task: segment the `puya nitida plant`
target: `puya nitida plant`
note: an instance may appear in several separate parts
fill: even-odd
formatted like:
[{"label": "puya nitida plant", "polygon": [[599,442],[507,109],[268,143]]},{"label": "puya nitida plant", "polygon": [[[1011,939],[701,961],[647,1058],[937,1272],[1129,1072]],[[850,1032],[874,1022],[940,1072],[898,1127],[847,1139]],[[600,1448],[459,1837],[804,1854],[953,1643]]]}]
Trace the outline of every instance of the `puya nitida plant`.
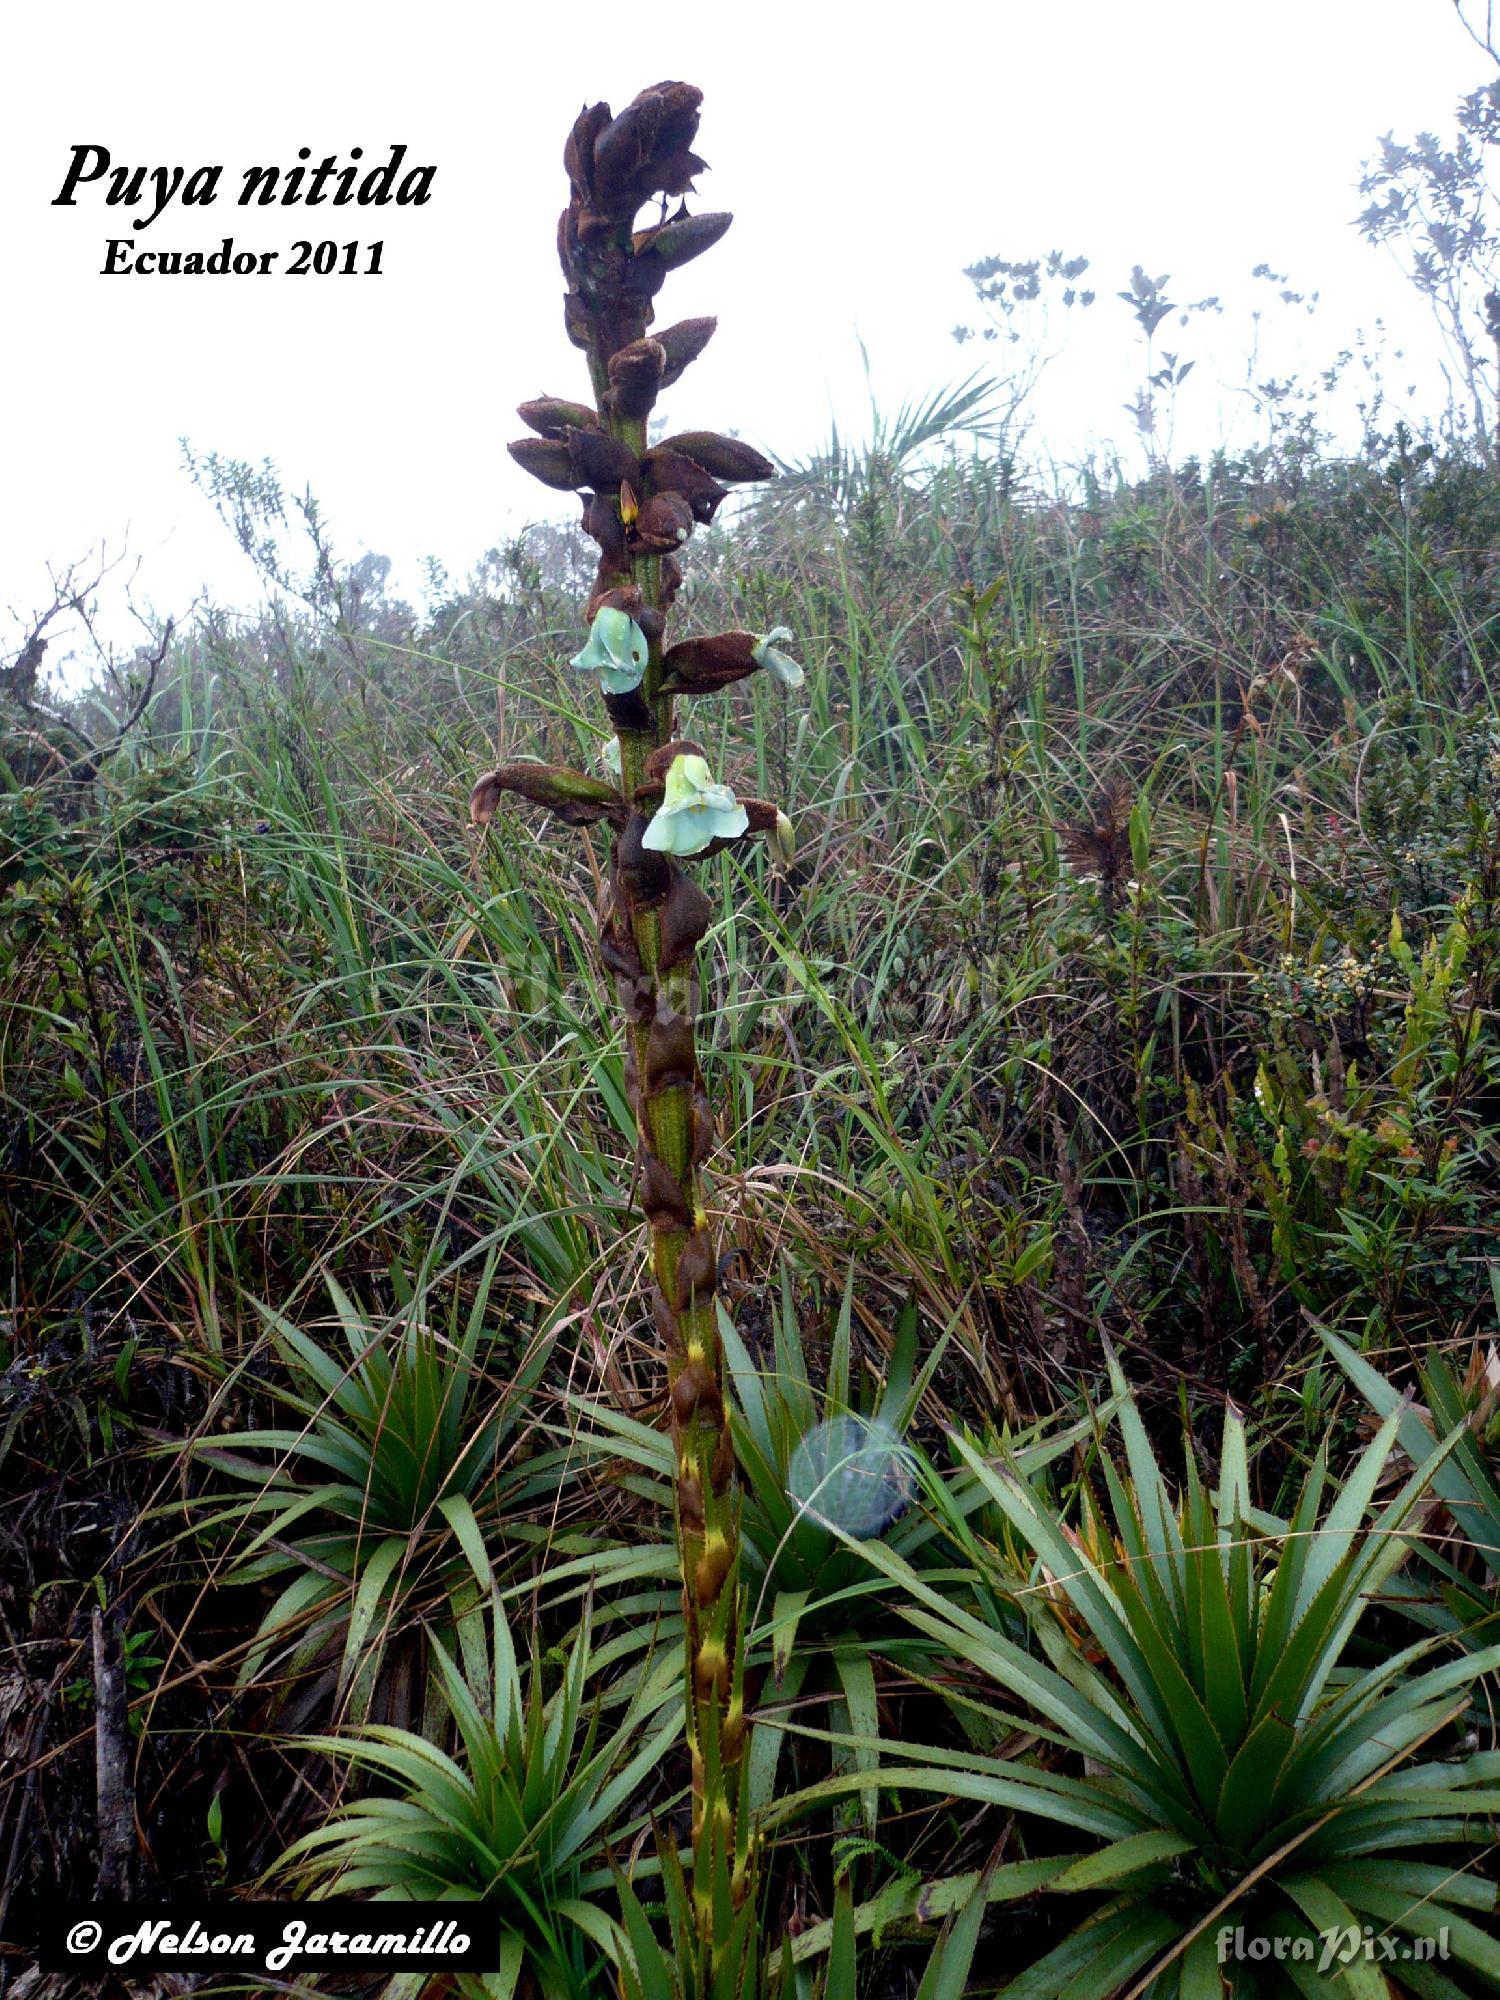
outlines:
[{"label": "puya nitida plant", "polygon": [[[653,332],[653,300],[670,273],[717,242],[732,220],[727,214],[689,214],[684,200],[704,164],[693,152],[702,92],[683,82],[664,82],[642,92],[616,117],[603,102],[584,109],[564,149],[571,193],[558,230],[568,336],[587,358],[592,405],[545,396],[519,407],[534,435],[509,446],[514,459],[549,487],[582,495],[584,528],[601,552],[575,668],[595,678],[617,739],[609,757],[619,782],[535,762],[509,763],[479,781],[470,806],[476,824],[490,822],[504,793],[547,808],[567,824],[608,826],[613,850],[597,929],[600,958],[615,980],[626,1027],[626,1084],[638,1125],[638,1198],[651,1234],[652,1308],[665,1366],[686,1633],[686,1725],[692,1763],[695,1901],[704,1938],[723,1937],[723,1890],[734,1912],[746,1911],[753,1847],[743,1777],[746,1732],[739,1620],[739,1508],[715,1296],[720,1260],[700,1178],[717,1136],[694,1041],[702,1000],[697,956],[711,919],[711,900],[682,865],[767,834],[786,852],[791,826],[772,804],[738,796],[715,776],[701,747],[677,733],[676,706],[761,671],[794,686],[802,671],[782,649],[786,631],[667,638],[668,619],[683,578],[678,554],[697,526],[709,523],[733,486],[771,477],[771,463],[738,439],[698,430],[647,442],[652,409],[713,336],[715,319],[695,317]],[[659,200],[660,216],[638,229],[640,212]]]}]

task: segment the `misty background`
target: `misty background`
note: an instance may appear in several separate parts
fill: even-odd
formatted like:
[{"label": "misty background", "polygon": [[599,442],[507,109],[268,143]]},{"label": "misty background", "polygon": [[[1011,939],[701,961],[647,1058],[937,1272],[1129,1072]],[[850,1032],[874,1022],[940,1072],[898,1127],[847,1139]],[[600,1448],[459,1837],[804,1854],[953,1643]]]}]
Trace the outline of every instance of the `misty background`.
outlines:
[{"label": "misty background", "polygon": [[[1118,293],[1137,264],[1176,302],[1218,304],[1160,329],[1155,347],[1194,363],[1170,413],[1170,453],[1252,444],[1265,424],[1248,383],[1315,374],[1351,354],[1322,418],[1352,438],[1374,363],[1391,407],[1440,408],[1443,352],[1426,306],[1393,260],[1356,233],[1359,173],[1384,131],[1451,130],[1454,104],[1491,70],[1444,0],[1269,0],[1262,6],[933,4],[891,26],[771,0],[747,20],[729,9],[661,10],[619,36],[615,12],[593,2],[542,13],[455,4],[307,8],[280,0],[237,14],[176,3],[126,11],[90,1],[12,15],[3,31],[17,90],[2,135],[15,301],[7,322],[10,390],[2,417],[4,602],[18,634],[50,597],[47,573],[98,547],[127,557],[105,588],[103,622],[128,635],[124,597],[179,617],[203,590],[221,604],[253,601],[260,582],[183,468],[181,446],[277,466],[289,491],[314,490],[340,555],[390,557],[390,588],[420,596],[424,557],[459,575],[502,537],[541,515],[571,519],[506,459],[522,397],[584,390],[581,358],[564,341],[552,229],[565,192],[559,140],[584,97],[621,102],[658,75],[687,75],[705,88],[711,136],[697,206],[737,214],[712,266],[692,265],[674,286],[673,316],[716,308],[724,323],[701,364],[663,410],[671,428],[715,420],[787,460],[867,426],[871,391],[888,408],[981,369],[1028,380],[1026,455],[1063,475],[1089,453],[1118,446],[1127,472],[1145,465],[1129,404],[1141,388],[1143,349]],[[239,208],[242,169],[363,147],[368,168],[396,141],[438,172],[424,208]],[[101,277],[105,238],[121,233],[147,248],[288,248],[299,237],[386,241],[382,277]],[[144,231],[90,188],[70,208],[53,207],[74,144],[106,145],[115,165],[225,166],[213,208],[170,207]],[[1030,306],[1005,328],[1021,338],[953,344],[954,327],[986,328],[964,268],[989,255],[1022,260],[1055,251],[1089,260],[1090,309]]]}]

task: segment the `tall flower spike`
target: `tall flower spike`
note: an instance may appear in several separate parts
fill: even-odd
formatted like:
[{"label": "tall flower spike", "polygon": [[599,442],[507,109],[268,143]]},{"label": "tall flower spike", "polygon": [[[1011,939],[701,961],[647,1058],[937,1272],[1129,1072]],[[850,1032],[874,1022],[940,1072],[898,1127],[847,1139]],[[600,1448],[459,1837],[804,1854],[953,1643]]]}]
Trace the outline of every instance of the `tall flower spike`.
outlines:
[{"label": "tall flower spike", "polygon": [[603,691],[612,694],[627,693],[639,687],[644,677],[649,651],[647,640],[639,625],[623,611],[606,605],[596,614],[586,646],[570,661],[574,668],[598,672]]},{"label": "tall flower spike", "polygon": [[790,633],[735,631],[666,643],[666,626],[683,579],[677,553],[739,485],[773,476],[773,463],[737,437],[700,430],[649,442],[653,408],[713,335],[713,318],[683,320],[652,333],[655,298],[675,268],[708,249],[730,224],[727,214],[666,213],[667,199],[686,195],[703,164],[694,152],[701,92],[671,80],[649,87],[616,115],[604,102],[584,106],[563,155],[571,188],[558,230],[567,338],[585,353],[594,407],[544,395],[520,407],[531,436],[510,447],[516,460],[550,487],[583,494],[583,529],[600,551],[588,608],[589,637],[572,664],[597,676],[616,735],[607,768],[620,782],[536,766],[502,766],[477,789],[475,817],[486,821],[505,792],[581,823],[607,824],[614,835],[597,941],[625,1013],[627,1094],[636,1119],[638,1200],[651,1237],[651,1307],[663,1356],[674,1467],[674,1517],[683,1590],[685,1727],[692,1778],[693,1907],[697,1928],[692,1993],[760,1990],[746,1968],[760,1941],[744,1914],[758,1868],[749,1794],[739,1490],[718,1314],[718,1241],[703,1176],[718,1134],[694,1044],[703,991],[697,956],[715,905],[682,866],[682,857],[713,855],[751,833],[766,838],[784,868],[791,862],[791,827],[776,806],[718,784],[697,745],[677,734],[673,707],[680,696],[707,696],[762,669],[795,686],[802,670],[778,648]]}]

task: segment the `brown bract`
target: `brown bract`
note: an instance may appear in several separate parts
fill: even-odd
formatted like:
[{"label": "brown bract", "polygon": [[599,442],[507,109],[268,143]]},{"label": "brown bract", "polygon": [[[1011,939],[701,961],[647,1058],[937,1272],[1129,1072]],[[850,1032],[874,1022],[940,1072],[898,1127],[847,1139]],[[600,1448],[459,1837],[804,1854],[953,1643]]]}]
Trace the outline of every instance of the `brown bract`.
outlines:
[{"label": "brown bract", "polygon": [[564,439],[533,437],[510,442],[507,447],[509,454],[523,469],[548,486],[561,491],[576,490],[578,482],[575,476],[572,455]]},{"label": "brown bract", "polygon": [[659,965],[664,972],[690,963],[712,920],[713,906],[707,894],[680,869],[674,866],[669,891],[658,909]]},{"label": "brown bract", "polygon": [[580,115],[565,149],[564,162],[576,195],[589,212],[629,220],[655,193],[676,196],[687,193],[706,164],[689,150],[698,128],[702,91],[694,86],[673,79],[645,88],[616,116],[610,117],[608,105],[594,105]]},{"label": "brown bract", "polygon": [[668,221],[633,236],[633,247],[637,263],[649,275],[647,281],[653,294],[668,270],[678,267],[704,253],[720,239],[732,222],[732,215],[728,211],[689,215],[684,207]]},{"label": "brown bract", "polygon": [[599,430],[559,424],[556,435],[520,439],[508,444],[508,451],[518,464],[545,484],[559,490],[614,488],[627,483],[638,487],[644,483],[640,462],[627,445]]},{"label": "brown bract", "polygon": [[676,869],[665,856],[644,846],[643,839],[648,823],[647,817],[638,810],[632,812],[618,841],[615,859],[615,876],[627,908],[632,914],[656,907],[668,894]]},{"label": "brown bract", "polygon": [[774,478],[775,467],[766,457],[739,439],[708,432],[700,431],[673,435],[647,453],[647,461],[652,462],[666,455],[679,454],[693,461],[718,479],[734,483],[757,482]]},{"label": "brown bract", "polygon": [[600,422],[597,413],[591,406],[545,395],[519,405],[517,413],[528,427],[544,438],[561,439],[568,428],[597,430]]},{"label": "brown bract", "polygon": [[596,590],[587,603],[584,623],[590,627],[602,609],[616,609],[639,622],[646,609],[643,594],[635,584],[623,584]]},{"label": "brown bract", "polygon": [[642,506],[633,527],[627,534],[627,547],[632,541],[645,554],[666,554],[680,547],[691,535],[694,524],[693,510],[684,495],[674,492],[656,494]]},{"label": "brown bract", "polygon": [[719,504],[728,496],[728,490],[703,467],[684,454],[655,448],[647,453],[641,463],[650,493],[676,492],[686,501],[695,520],[703,525],[711,522]]},{"label": "brown bract", "polygon": [[614,414],[637,421],[647,416],[653,407],[666,370],[666,350],[660,341],[645,337],[617,350],[608,360],[609,401]]},{"label": "brown bract", "polygon": [[675,738],[653,751],[644,766],[645,785],[637,790],[638,798],[644,792],[658,791],[664,786],[666,774],[678,756],[691,756],[707,757],[702,745],[691,739]]},{"label": "brown bract", "polygon": [[570,768],[523,762],[505,765],[480,778],[470,794],[471,823],[481,826],[491,823],[503,793],[510,792],[545,808],[569,825],[591,825],[604,818],[616,825],[624,825],[629,810],[618,788]]},{"label": "brown bract", "polygon": [[651,317],[651,301],[673,263],[695,253],[694,242],[703,237],[702,248],[728,225],[725,217],[714,232],[704,232],[702,219],[680,213],[646,234],[688,228],[688,235],[669,237],[649,255],[639,255],[632,225],[639,210],[655,197],[679,197],[689,192],[704,164],[692,150],[702,92],[683,82],[665,81],[642,92],[616,116],[604,102],[585,107],[574,124],[563,152],[571,196],[559,223],[558,250],[569,284],[564,316],[570,338],[606,364],[612,355],[642,338]]},{"label": "brown bract", "polygon": [[754,651],[758,641],[753,633],[736,631],[681,641],[667,650],[663,658],[664,677],[662,687],[673,694],[694,695],[713,693],[760,670]]},{"label": "brown bract", "polygon": [[704,349],[717,327],[717,318],[710,316],[687,319],[659,331],[653,336],[664,352],[666,359],[660,387],[671,387]]}]

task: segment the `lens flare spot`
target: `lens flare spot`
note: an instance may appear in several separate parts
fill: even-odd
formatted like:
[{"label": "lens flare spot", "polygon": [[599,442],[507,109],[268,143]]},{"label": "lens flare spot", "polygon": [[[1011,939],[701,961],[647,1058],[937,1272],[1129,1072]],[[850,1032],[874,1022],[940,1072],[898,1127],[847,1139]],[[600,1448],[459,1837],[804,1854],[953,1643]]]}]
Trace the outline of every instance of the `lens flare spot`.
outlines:
[{"label": "lens flare spot", "polygon": [[803,1437],[793,1453],[788,1475],[788,1491],[804,1515],[858,1539],[872,1538],[902,1515],[911,1501],[914,1484],[914,1464],[897,1431],[886,1422],[845,1413],[823,1423]]}]

